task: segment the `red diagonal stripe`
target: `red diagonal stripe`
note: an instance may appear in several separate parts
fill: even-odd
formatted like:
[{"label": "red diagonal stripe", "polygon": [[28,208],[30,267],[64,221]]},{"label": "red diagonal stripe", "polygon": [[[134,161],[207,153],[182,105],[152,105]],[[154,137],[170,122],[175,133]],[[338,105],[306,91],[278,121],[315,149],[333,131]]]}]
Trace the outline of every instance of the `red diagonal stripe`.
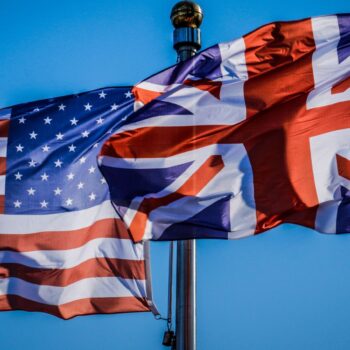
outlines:
[{"label": "red diagonal stripe", "polygon": [[220,92],[222,84],[221,82],[217,81],[213,81],[208,79],[192,80],[189,79],[184,82],[185,86],[186,85],[194,87],[203,91],[207,91],[208,92],[218,99],[220,99]]},{"label": "red diagonal stripe", "polygon": [[343,92],[349,88],[350,88],[350,77],[348,77],[343,80],[339,82],[335,85],[333,86],[331,90],[332,94],[342,93]]},{"label": "red diagonal stripe", "polygon": [[143,102],[141,103],[146,104],[163,94],[160,92],[159,92],[143,89],[136,86],[136,87],[133,88],[132,91],[135,97],[135,100],[138,101]]},{"label": "red diagonal stripe", "polygon": [[336,154],[336,156],[338,171],[339,175],[349,180],[350,180],[350,161],[346,158],[338,154]]},{"label": "red diagonal stripe", "polygon": [[141,241],[143,237],[149,213],[159,207],[168,205],[173,202],[187,196],[194,196],[200,192],[222,169],[225,166],[221,156],[217,155],[213,155],[207,159],[199,169],[175,192],[160,198],[145,198],[141,204],[130,226],[130,231],[134,241],[137,242]]}]

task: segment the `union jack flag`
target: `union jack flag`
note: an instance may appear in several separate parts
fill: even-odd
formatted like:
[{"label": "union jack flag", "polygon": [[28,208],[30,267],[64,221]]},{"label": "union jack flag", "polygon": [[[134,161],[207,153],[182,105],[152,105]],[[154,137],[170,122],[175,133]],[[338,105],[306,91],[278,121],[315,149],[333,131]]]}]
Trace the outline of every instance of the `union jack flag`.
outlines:
[{"label": "union jack flag", "polygon": [[344,14],[268,24],[239,39],[211,47],[189,60],[172,67],[138,84],[134,89],[138,110],[103,146],[100,156],[100,165],[109,185],[114,206],[131,232],[134,242],[146,239],[164,240],[202,238],[239,238],[259,233],[283,223],[292,223],[307,226],[326,233],[350,232],[350,87],[350,15]]},{"label": "union jack flag", "polygon": [[79,94],[27,103],[0,110],[0,310],[12,310],[16,309],[47,312],[63,318],[70,318],[81,314],[147,311],[151,309],[150,284],[148,276],[148,249],[142,244],[133,244],[125,227],[112,207],[106,182],[98,168],[96,156],[102,144],[127,118],[133,110],[134,99],[128,87],[102,89]]}]

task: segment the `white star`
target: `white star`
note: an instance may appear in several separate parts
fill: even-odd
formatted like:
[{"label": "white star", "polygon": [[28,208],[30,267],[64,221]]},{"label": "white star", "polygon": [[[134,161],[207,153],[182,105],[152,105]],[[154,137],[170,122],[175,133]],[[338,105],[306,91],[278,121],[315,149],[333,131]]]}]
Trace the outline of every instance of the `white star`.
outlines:
[{"label": "white star", "polygon": [[55,167],[60,167],[60,169],[63,163],[60,159],[58,159],[53,163],[55,163]]},{"label": "white star", "polygon": [[20,144],[17,146],[16,147],[16,151],[19,152],[23,152],[24,147]]},{"label": "white star", "polygon": [[16,208],[20,208],[22,204],[23,203],[18,200],[17,200],[14,202],[13,203],[15,207]]},{"label": "white star", "polygon": [[104,99],[106,95],[107,96],[106,92],[105,94],[103,90],[100,94],[99,92],[99,97]]},{"label": "white star", "polygon": [[48,202],[47,203],[44,199],[41,203],[40,201],[41,208],[47,208]]},{"label": "white star", "polygon": [[35,167],[37,163],[37,162],[32,159],[28,162],[30,168],[31,167]]},{"label": "white star", "polygon": [[71,206],[73,203],[73,199],[69,198],[65,201],[65,202],[67,206]]},{"label": "white star", "polygon": [[112,111],[116,111],[118,107],[118,105],[114,103],[115,104],[111,105],[111,109]]},{"label": "white star", "polygon": [[13,175],[15,175],[15,179],[17,180],[21,180],[23,175],[21,173],[17,172],[17,173]]},{"label": "white star", "polygon": [[51,124],[52,118],[51,119],[48,115],[45,119],[44,117],[44,123],[47,124]]},{"label": "white star", "polygon": [[68,180],[73,180],[75,175],[72,173],[71,173],[67,175]]},{"label": "white star", "polygon": [[25,124],[26,119],[23,117],[22,116],[19,120],[19,124]]},{"label": "white star", "polygon": [[80,160],[80,164],[86,163],[85,162],[87,158],[83,156]]},{"label": "white star", "polygon": [[102,124],[104,120],[104,119],[100,117],[100,118],[96,120],[97,124]]},{"label": "white star", "polygon": [[29,196],[30,195],[34,195],[36,191],[36,190],[31,187],[31,188],[27,190]]},{"label": "white star", "polygon": [[42,148],[43,153],[44,152],[48,152],[50,148],[48,145],[44,145]]},{"label": "white star", "polygon": [[84,183],[80,182],[79,183],[77,186],[78,189],[83,189],[84,185]]},{"label": "white star", "polygon": [[133,95],[132,94],[129,90],[126,94],[125,92],[125,98],[129,98]]},{"label": "white star", "polygon": [[59,140],[63,140],[64,135],[60,132],[57,134],[56,135],[56,139]]},{"label": "white star", "polygon": [[90,132],[89,133],[86,129],[85,131],[81,133],[81,134],[83,138],[87,138],[89,136]]},{"label": "white star", "polygon": [[55,189],[54,190],[55,195],[60,195],[62,191],[63,190],[58,187]]},{"label": "white star", "polygon": [[69,150],[69,152],[75,152],[76,146],[75,147],[72,143],[72,145],[68,146]]},{"label": "white star", "polygon": [[91,166],[88,170],[90,174],[95,172],[95,167]]},{"label": "white star", "polygon": [[49,177],[50,176],[46,174],[46,172],[44,172],[44,174],[41,175],[42,182],[43,181],[47,181]]},{"label": "white star", "polygon": [[62,104],[57,107],[59,107],[59,111],[64,111],[66,106],[63,104]]},{"label": "white star", "polygon": [[97,148],[98,147],[98,143],[95,143],[93,147],[93,148]]},{"label": "white star", "polygon": [[78,120],[74,117],[74,118],[70,120],[72,126],[74,125],[78,125],[76,124],[80,121]]},{"label": "white star", "polygon": [[91,103],[86,103],[88,104],[84,105],[85,109],[85,111],[88,111],[86,110],[91,111],[92,105],[89,104]]},{"label": "white star", "polygon": [[35,133],[35,131],[33,131],[28,135],[30,135],[30,139],[36,139],[37,135],[39,134]]},{"label": "white star", "polygon": [[96,195],[92,192],[88,197],[89,197],[90,201],[92,201],[96,199]]},{"label": "white star", "polygon": [[105,178],[101,178],[100,180],[101,184],[106,184],[106,182]]},{"label": "white star", "polygon": [[38,108],[36,108],[32,111],[35,112],[39,112],[41,110]]}]

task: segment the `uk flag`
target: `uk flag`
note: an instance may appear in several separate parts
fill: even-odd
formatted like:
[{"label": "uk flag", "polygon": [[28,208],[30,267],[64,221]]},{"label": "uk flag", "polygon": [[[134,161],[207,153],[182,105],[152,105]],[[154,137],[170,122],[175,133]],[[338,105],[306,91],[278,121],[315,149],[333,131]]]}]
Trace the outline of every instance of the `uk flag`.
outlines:
[{"label": "uk flag", "polygon": [[279,22],[268,24],[237,40],[211,47],[193,58],[168,69],[138,84],[134,89],[138,108],[125,125],[106,142],[101,152],[100,161],[101,168],[109,184],[114,205],[128,227],[135,241],[144,239],[239,238],[259,233],[283,223],[293,223],[313,228],[321,232],[332,233],[350,232],[350,111],[350,14],[311,18],[290,22]]}]

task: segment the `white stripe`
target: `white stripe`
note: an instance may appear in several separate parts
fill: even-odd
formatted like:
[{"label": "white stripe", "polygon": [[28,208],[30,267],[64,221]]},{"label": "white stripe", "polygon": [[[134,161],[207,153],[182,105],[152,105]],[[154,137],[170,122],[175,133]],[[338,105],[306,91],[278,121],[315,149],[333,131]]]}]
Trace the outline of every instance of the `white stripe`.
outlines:
[{"label": "white stripe", "polygon": [[339,64],[338,49],[338,44],[340,36],[338,20],[337,16],[326,16],[320,17],[312,18],[312,22],[313,34],[316,46],[316,49],[312,57],[312,63],[315,88],[309,94],[307,100],[307,109],[316,108],[350,100],[350,90],[349,88],[342,92],[338,93],[332,93],[332,87],[338,83],[350,77],[350,58],[348,57]]},{"label": "white stripe", "polygon": [[6,157],[7,153],[7,137],[0,137],[0,157]]},{"label": "white stripe", "polygon": [[149,82],[148,81],[144,81],[134,86],[137,88],[148,90],[151,92],[158,92],[162,93],[176,87],[180,86],[180,84],[163,85]]},{"label": "white stripe", "polygon": [[9,108],[3,108],[5,109],[0,109],[0,120],[9,119],[10,119],[11,115],[11,110],[13,109]]},{"label": "white stripe", "polygon": [[[337,228],[338,207],[343,199],[340,190],[340,186],[350,189],[350,181],[344,177],[340,176],[336,156],[337,154],[341,155],[347,159],[350,159],[350,128],[333,131],[319,135],[310,138],[310,148],[314,180],[318,201],[320,205],[317,210],[317,214],[315,222],[315,227],[317,231],[328,233],[337,233]],[[306,199],[301,198],[309,207],[313,203],[307,203]]]},{"label": "white stripe", "polygon": [[52,305],[60,305],[81,299],[88,298],[128,297],[136,296],[141,297],[145,296],[145,280],[133,280],[114,277],[104,277],[102,278],[90,278],[84,279],[64,287],[42,285],[38,285],[16,278],[10,278],[0,279],[0,295],[4,295],[8,294],[20,296],[36,302]]},{"label": "white stripe", "polygon": [[242,95],[243,91],[242,84],[229,82],[225,82],[225,87],[222,87],[222,91],[226,91],[230,99],[227,98],[227,101],[219,100],[210,94],[209,92],[186,86],[164,96],[161,96],[156,100],[169,102],[178,105],[188,110],[193,114],[183,115],[182,114],[176,115],[161,115],[124,125],[116,131],[119,133],[144,127],[167,127],[203,125],[234,125],[245,119],[246,115],[245,105],[242,104],[243,97]]},{"label": "white stripe", "polygon": [[134,244],[130,239],[102,238],[98,238],[90,241],[84,245],[78,248],[63,250],[40,250],[18,253],[20,252],[9,251],[5,250],[0,252],[0,263],[16,263],[35,268],[65,269],[74,267],[90,259],[97,258],[113,258],[135,260],[143,260],[143,248],[142,244]]},{"label": "white stripe", "polygon": [[[5,185],[6,175],[0,175],[0,195],[5,195]],[[1,227],[0,229],[1,231]]]},{"label": "white stripe", "polygon": [[116,213],[109,200],[97,206],[86,209],[85,210],[54,214],[42,215],[10,215],[8,214],[0,215],[0,233],[13,234],[27,234],[48,231],[63,231],[74,230],[90,226],[96,221],[108,218],[116,218],[120,217]]}]

